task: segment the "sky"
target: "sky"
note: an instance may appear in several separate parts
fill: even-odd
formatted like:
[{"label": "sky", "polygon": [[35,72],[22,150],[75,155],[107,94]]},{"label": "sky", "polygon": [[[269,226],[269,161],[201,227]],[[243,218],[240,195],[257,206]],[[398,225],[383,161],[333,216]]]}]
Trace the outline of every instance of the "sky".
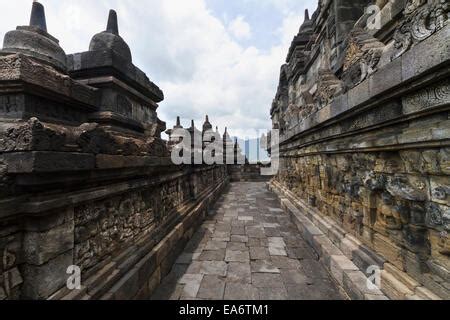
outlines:
[{"label": "sky", "polygon": [[[60,44],[67,54],[86,51],[93,35],[105,30],[109,8],[118,12],[120,34],[131,48],[134,64],[144,71],[164,92],[165,98],[158,110],[159,118],[167,122],[167,127],[171,129],[177,116],[181,116],[183,125],[190,126],[191,119],[196,120],[196,126],[200,128],[207,113],[213,126],[218,126],[222,133],[226,125],[231,135],[242,138],[251,137],[254,130],[271,129],[269,110],[277,88],[280,67],[284,63],[290,43],[304,19],[304,10],[308,8],[311,14],[317,6],[317,0],[122,0],[40,0],[46,9],[48,32],[60,40]],[[17,25],[28,25],[32,0],[0,0],[0,39]]]}]

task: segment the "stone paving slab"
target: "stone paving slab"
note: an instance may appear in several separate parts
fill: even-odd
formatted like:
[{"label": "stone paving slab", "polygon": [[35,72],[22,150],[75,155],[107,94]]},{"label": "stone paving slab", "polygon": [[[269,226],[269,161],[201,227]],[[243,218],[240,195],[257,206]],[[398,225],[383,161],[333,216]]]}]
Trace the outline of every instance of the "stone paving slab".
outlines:
[{"label": "stone paving slab", "polygon": [[234,283],[227,283],[226,286],[224,298],[226,300],[259,300],[260,298],[258,289],[251,285],[252,284]]},{"label": "stone paving slab", "polygon": [[197,297],[202,299],[217,300],[221,300],[224,298],[225,282],[223,278],[217,276],[205,275],[202,281],[198,292]]},{"label": "stone paving slab", "polygon": [[218,201],[207,219],[195,234],[177,260],[171,272],[162,282],[151,298],[160,300],[173,299],[192,300],[196,299],[235,300],[339,300],[344,298],[334,281],[318,260],[315,252],[300,235],[295,226],[281,208],[273,193],[267,190],[265,183],[233,183],[226,194]]},{"label": "stone paving slab", "polygon": [[245,263],[237,262],[230,262],[228,265],[228,270],[226,278],[227,283],[228,282],[237,282],[249,284],[251,283],[251,274],[252,276],[251,268],[250,264],[246,262]]},{"label": "stone paving slab", "polygon": [[264,260],[269,259],[269,252],[267,248],[265,247],[260,247],[254,246],[256,247],[249,247],[250,252],[250,256],[251,260]]},{"label": "stone paving slab", "polygon": [[281,270],[277,268],[271,261],[267,260],[254,260],[252,261],[251,262],[251,269],[253,273],[272,273],[279,274]]}]

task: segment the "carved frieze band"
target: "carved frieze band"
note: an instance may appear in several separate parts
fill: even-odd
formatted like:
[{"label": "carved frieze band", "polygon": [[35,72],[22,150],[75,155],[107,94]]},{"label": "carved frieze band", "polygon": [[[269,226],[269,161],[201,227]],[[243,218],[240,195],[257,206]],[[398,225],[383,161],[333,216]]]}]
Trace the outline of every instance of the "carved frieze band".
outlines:
[{"label": "carved frieze band", "polygon": [[407,114],[439,106],[450,104],[450,80],[448,79],[431,87],[426,88],[412,94],[408,95],[403,98],[403,105],[404,113]]}]

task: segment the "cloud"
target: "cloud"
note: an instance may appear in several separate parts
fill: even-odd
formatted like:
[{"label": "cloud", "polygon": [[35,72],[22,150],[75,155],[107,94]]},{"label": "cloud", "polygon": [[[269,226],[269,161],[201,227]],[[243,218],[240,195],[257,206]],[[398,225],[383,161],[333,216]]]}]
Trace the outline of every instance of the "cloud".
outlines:
[{"label": "cloud", "polygon": [[314,11],[317,6],[318,0],[301,0],[303,1],[295,0],[243,0],[249,5],[268,6],[276,10],[275,12],[279,12],[283,14],[283,15],[287,15],[293,12],[300,12],[306,10],[304,9],[309,9],[310,13]]},{"label": "cloud", "polygon": [[[213,125],[219,125],[222,132],[225,126],[229,127],[232,134],[244,133],[248,129],[270,129],[269,109],[277,87],[280,65],[284,62],[290,42],[297,31],[303,14],[298,11],[288,11],[299,1],[283,0],[261,0],[262,4],[253,0],[245,0],[257,10],[259,5],[276,5],[282,18],[283,22],[276,31],[278,41],[272,43],[269,50],[261,50],[251,44],[252,28],[243,15],[239,15],[232,21],[228,23],[213,15],[206,0],[97,0],[62,0],[58,1],[40,0],[46,7],[48,29],[50,33],[60,39],[61,45],[68,54],[87,50],[91,39],[94,34],[105,29],[109,9],[113,8],[118,12],[120,33],[130,46],[133,56],[133,62],[147,74],[164,91],[166,99],[160,105],[158,112],[160,118],[168,123],[169,127],[173,125],[177,115],[181,116],[185,125],[189,125],[193,118],[199,128],[204,120],[204,115],[208,114]],[[29,0],[17,0],[2,3],[2,12],[9,12],[0,19],[0,38],[7,31],[28,23],[29,11],[16,9],[32,7]],[[246,39],[245,45],[239,41]]]},{"label": "cloud", "polygon": [[246,22],[243,16],[239,16],[230,22],[230,23],[228,27],[229,31],[238,39],[249,39],[252,35],[251,29],[250,25]]}]

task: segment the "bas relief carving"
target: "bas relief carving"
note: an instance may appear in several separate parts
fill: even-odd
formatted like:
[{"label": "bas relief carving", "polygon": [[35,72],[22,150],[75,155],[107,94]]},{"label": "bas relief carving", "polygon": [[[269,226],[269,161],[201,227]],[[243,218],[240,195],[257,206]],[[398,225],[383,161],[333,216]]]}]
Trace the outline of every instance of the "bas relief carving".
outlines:
[{"label": "bas relief carving", "polygon": [[[90,269],[110,255],[116,254],[122,249],[151,234],[164,225],[177,214],[176,210],[192,198],[192,182],[190,177],[184,176],[152,188],[128,193],[101,201],[90,203],[75,207],[75,262],[85,270]],[[223,167],[194,174],[198,177],[197,193],[203,191],[224,177]]]},{"label": "bas relief carving", "polygon": [[19,290],[20,286],[23,282],[22,275],[18,267],[18,252],[20,249],[20,244],[18,241],[18,236],[13,235],[2,239],[0,237],[0,300],[9,299],[18,299],[19,295]]},{"label": "bas relief carving", "polygon": [[[408,250],[424,261],[436,260],[443,269],[447,266],[450,253],[448,234],[450,227],[450,207],[447,201],[448,186],[442,185],[432,187],[426,178],[409,171],[400,170],[404,155],[393,153],[338,155],[324,155],[283,158],[281,171],[275,179],[309,205],[318,209],[320,213],[331,217],[364,243],[370,247],[375,247],[374,236],[378,235],[393,245],[392,248],[377,247],[381,255],[389,257],[394,253],[400,257],[402,250]],[[427,162],[436,162],[426,150]],[[432,198],[444,199],[445,204],[433,202]],[[399,268],[406,261],[399,260],[394,262]]]},{"label": "bas relief carving", "polygon": [[352,31],[349,38],[343,67],[343,78],[347,90],[355,87],[377,71],[377,67],[379,63],[385,47],[383,43],[367,34],[363,29],[357,29]]},{"label": "bas relief carving", "polygon": [[427,88],[419,90],[419,91],[403,97],[403,104],[405,113],[408,113],[423,110],[425,109],[447,104],[450,99],[450,80],[447,79]]}]

